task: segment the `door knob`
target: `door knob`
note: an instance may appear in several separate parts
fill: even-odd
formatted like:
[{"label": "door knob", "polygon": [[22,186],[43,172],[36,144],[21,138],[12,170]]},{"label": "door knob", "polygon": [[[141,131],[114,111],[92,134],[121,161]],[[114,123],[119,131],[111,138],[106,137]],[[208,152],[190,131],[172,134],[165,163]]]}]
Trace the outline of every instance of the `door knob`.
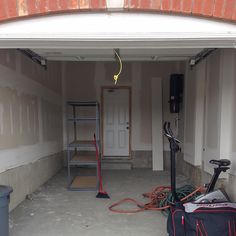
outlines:
[{"label": "door knob", "polygon": [[130,127],[126,127],[127,131],[129,128]]}]

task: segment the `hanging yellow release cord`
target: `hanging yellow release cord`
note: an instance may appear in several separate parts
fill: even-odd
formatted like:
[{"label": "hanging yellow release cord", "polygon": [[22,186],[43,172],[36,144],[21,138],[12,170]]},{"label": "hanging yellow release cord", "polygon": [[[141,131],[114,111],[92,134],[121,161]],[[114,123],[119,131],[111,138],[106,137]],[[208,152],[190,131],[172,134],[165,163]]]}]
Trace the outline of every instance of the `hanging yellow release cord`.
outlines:
[{"label": "hanging yellow release cord", "polygon": [[120,68],[118,73],[114,75],[114,80],[115,86],[117,84],[118,80],[123,68],[122,61],[117,51],[115,49],[114,52],[119,62]]}]

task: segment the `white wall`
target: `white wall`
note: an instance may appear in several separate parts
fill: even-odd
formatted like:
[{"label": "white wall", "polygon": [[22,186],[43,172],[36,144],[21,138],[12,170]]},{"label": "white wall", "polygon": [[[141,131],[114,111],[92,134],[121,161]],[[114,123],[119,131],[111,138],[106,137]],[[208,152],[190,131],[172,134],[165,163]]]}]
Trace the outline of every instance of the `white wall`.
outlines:
[{"label": "white wall", "polygon": [[185,109],[185,145],[184,160],[196,166],[203,164],[203,169],[212,174],[212,167],[209,163],[209,160],[214,159],[231,159],[232,163],[230,173],[236,176],[236,158],[235,145],[236,131],[235,127],[236,109],[236,73],[235,69],[236,61],[236,53],[234,49],[224,49],[216,51],[204,60],[191,71],[189,70],[186,80]]},{"label": "white wall", "polygon": [[[185,67],[185,63],[169,62],[125,62],[123,66],[123,71],[117,86],[130,86],[132,90],[132,150],[152,150],[152,78],[161,78],[163,83],[163,120],[168,120],[173,122],[178,115],[169,113],[169,82],[170,74],[175,73],[184,73]],[[101,86],[114,86],[113,76],[118,70],[118,65],[113,62],[68,62],[66,65],[66,81],[67,87],[66,92],[67,96],[67,100],[76,100],[83,101],[96,100],[100,101],[101,95]],[[84,132],[82,136],[86,135]]]},{"label": "white wall", "polygon": [[185,86],[184,100],[185,108],[185,115],[184,136],[184,158],[185,160],[190,162],[194,162],[194,153],[195,149],[194,145],[195,141],[195,132],[194,128],[195,122],[195,112],[196,106],[195,102],[196,98],[196,93],[195,89],[196,85],[196,69],[191,70],[191,69],[187,67],[186,73]]},{"label": "white wall", "polygon": [[232,175],[236,175],[236,138],[236,131],[235,127],[236,115],[236,108],[235,110],[236,104],[236,50],[224,50],[222,57],[222,63],[223,65],[221,82],[222,86],[221,99],[221,115],[220,120],[221,134],[221,138],[219,142],[220,148],[220,154],[221,158],[230,158],[232,163],[230,172]]},{"label": "white wall", "polygon": [[232,152],[230,145],[233,132],[233,111],[235,103],[234,99],[234,95],[236,91],[234,86],[236,82],[235,75],[235,51],[230,49],[226,50],[219,50],[212,55],[207,59],[206,95],[205,132],[203,159],[204,165],[204,169],[208,172],[212,172],[212,168],[209,164],[209,159],[217,159],[222,158],[231,159],[233,162],[231,169],[231,173],[236,174],[234,166],[234,159],[231,158]]},{"label": "white wall", "polygon": [[33,162],[41,158],[60,152],[62,149],[62,117],[61,94],[61,72],[60,63],[49,63],[47,70],[34,63],[28,58],[20,52],[15,50],[1,50],[0,55],[0,164],[0,172],[19,166]]},{"label": "white wall", "polygon": [[196,166],[201,165],[202,159],[203,140],[204,112],[205,85],[206,73],[206,61],[202,61],[197,67],[192,68],[187,66],[186,70],[185,91],[184,99],[185,101],[185,111],[184,116],[185,114],[184,137],[184,160],[193,164]]}]

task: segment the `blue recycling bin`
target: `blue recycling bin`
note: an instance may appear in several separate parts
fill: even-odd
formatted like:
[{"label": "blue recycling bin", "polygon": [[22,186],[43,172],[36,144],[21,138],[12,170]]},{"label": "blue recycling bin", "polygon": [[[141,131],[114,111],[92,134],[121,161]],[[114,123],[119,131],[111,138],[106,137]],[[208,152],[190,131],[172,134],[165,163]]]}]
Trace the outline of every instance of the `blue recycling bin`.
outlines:
[{"label": "blue recycling bin", "polygon": [[12,188],[8,186],[0,185],[0,235],[3,236],[9,236],[9,209],[10,195],[13,191],[13,189]]}]

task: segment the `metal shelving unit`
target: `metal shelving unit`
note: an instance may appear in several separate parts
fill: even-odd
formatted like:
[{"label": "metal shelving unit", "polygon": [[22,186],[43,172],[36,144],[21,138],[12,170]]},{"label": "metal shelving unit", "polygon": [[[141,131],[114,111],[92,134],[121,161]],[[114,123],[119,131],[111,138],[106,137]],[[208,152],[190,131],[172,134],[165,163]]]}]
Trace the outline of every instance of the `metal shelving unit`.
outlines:
[{"label": "metal shelving unit", "polygon": [[[68,101],[67,104],[67,140],[67,150],[68,172],[68,189],[76,191],[97,190],[99,182],[98,175],[98,168],[96,154],[96,149],[95,144],[98,148],[100,153],[100,143],[99,139],[100,135],[100,131],[99,129],[100,125],[99,102],[82,102]],[[92,136],[90,140],[78,140],[78,124],[84,124],[89,122],[95,124],[95,128],[94,132],[96,139]],[[95,116],[93,117],[90,116],[88,117],[81,116],[78,111],[79,107],[83,107],[83,109],[89,108],[94,110]],[[70,127],[71,123],[73,128],[71,132]],[[68,111],[72,108],[72,114]],[[73,137],[71,141],[71,136]],[[69,133],[73,132],[73,134]],[[93,174],[90,173],[93,172]]]}]

